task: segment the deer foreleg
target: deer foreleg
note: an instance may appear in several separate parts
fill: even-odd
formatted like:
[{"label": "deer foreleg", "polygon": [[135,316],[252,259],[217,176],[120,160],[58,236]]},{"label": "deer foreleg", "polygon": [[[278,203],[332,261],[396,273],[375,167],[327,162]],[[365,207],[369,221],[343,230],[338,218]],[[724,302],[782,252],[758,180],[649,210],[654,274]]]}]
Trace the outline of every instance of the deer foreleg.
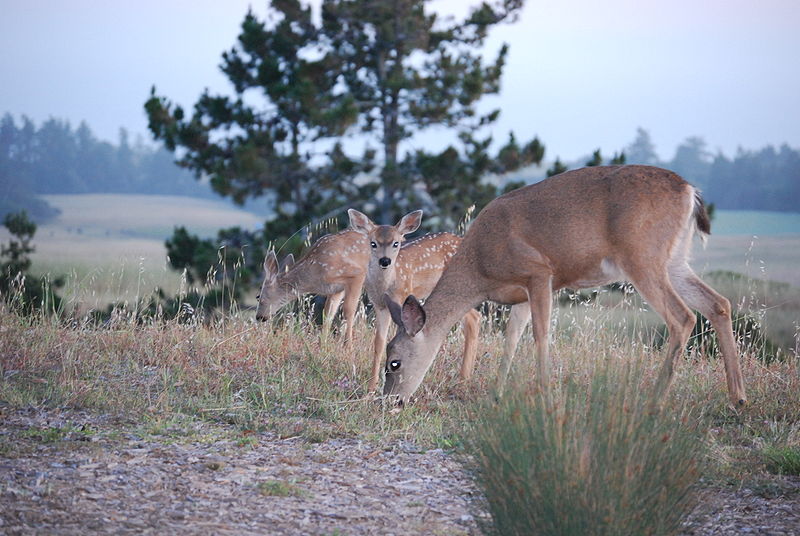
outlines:
[{"label": "deer foreleg", "polygon": [[464,348],[462,356],[462,363],[460,373],[460,380],[466,380],[470,378],[474,369],[478,346],[478,339],[480,327],[480,314],[476,309],[472,309],[463,317],[462,324],[462,328],[464,335]]},{"label": "deer foreleg", "polygon": [[387,308],[380,309],[375,306],[376,318],[376,323],[372,351],[372,365],[371,374],[368,386],[368,392],[374,392],[379,384],[381,375],[383,356],[389,327],[391,323],[391,317]]},{"label": "deer foreleg", "polygon": [[325,341],[328,338],[333,320],[335,315],[344,296],[344,291],[343,291],[327,296],[323,311],[322,337]]}]

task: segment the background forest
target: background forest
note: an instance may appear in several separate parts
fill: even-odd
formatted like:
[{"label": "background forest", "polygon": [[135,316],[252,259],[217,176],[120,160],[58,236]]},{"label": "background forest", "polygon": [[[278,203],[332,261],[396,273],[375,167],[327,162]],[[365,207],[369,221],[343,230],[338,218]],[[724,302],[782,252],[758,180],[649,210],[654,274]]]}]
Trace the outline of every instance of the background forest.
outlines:
[{"label": "background forest", "polygon": [[[115,193],[177,195],[204,198],[218,198],[206,181],[196,181],[191,172],[175,165],[173,153],[138,139],[132,142],[123,128],[116,144],[97,139],[85,122],[74,128],[67,121],[51,119],[38,126],[27,117],[16,118],[6,112],[0,123],[0,216],[23,209],[38,223],[45,223],[58,212],[38,196],[52,194]],[[703,137],[688,137],[676,150],[671,159],[665,161],[657,154],[647,130],[639,129],[634,140],[621,150],[627,162],[655,165],[671,169],[702,189],[706,199],[720,209],[778,211],[797,211],[800,198],[800,151],[785,144],[778,147],[769,145],[759,149],[741,149],[733,156],[711,152]],[[504,176],[494,184],[535,182],[545,177],[547,164],[532,164]],[[588,156],[563,164],[565,168],[581,167],[592,159]],[[266,218],[266,203],[250,206]]]}]

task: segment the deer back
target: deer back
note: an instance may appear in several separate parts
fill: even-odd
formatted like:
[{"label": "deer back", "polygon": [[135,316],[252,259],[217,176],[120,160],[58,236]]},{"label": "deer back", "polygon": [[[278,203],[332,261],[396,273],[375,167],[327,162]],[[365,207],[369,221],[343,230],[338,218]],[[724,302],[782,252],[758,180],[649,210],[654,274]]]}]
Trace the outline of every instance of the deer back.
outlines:
[{"label": "deer back", "polygon": [[501,282],[505,285],[525,286],[532,263],[544,265],[553,275],[552,288],[584,288],[626,278],[621,266],[631,259],[646,259],[649,264],[666,266],[686,235],[694,230],[695,189],[679,176],[667,170],[645,166],[587,168],[568,172],[544,181],[518,189],[497,198],[487,206],[473,223],[462,244],[459,255],[484,282]]},{"label": "deer back", "polygon": [[427,298],[437,283],[450,260],[455,254],[461,241],[460,237],[450,233],[444,232],[425,235],[407,242],[402,245],[396,261],[396,276],[394,284],[383,291],[398,300],[403,299],[410,294],[422,299]]}]

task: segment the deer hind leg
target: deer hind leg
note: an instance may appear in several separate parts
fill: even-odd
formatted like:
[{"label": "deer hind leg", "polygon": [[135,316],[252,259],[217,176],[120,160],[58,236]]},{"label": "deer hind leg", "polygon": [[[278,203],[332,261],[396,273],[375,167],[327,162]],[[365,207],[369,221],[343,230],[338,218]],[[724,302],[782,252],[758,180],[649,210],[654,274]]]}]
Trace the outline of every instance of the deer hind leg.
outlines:
[{"label": "deer hind leg", "polygon": [[380,381],[382,366],[382,360],[385,348],[388,331],[391,324],[391,318],[388,309],[375,307],[376,319],[375,333],[373,342],[372,357],[372,367],[371,374],[368,386],[368,392],[375,392]]},{"label": "deer hind leg", "polygon": [[503,356],[497,378],[496,389],[498,396],[503,394],[511,366],[518,342],[531,316],[531,310],[528,303],[520,303],[511,307],[508,322],[506,328]]},{"label": "deer hind leg", "polygon": [[710,321],[717,335],[719,342],[725,367],[727,386],[730,399],[734,407],[746,405],[746,398],[744,384],[739,362],[739,355],[732,328],[731,307],[729,300],[719,294],[706,284],[693,272],[689,266],[684,264],[670,269],[670,278],[675,289],[691,308],[695,309]]},{"label": "deer hind leg", "polygon": [[472,309],[462,318],[462,328],[464,335],[464,348],[462,356],[462,363],[460,371],[460,380],[468,380],[471,376],[474,369],[478,346],[478,339],[480,327],[480,314],[476,309]]},{"label": "deer hind leg", "polygon": [[667,392],[672,379],[677,358],[682,354],[695,323],[694,315],[672,286],[664,267],[633,269],[626,267],[625,272],[639,292],[650,305],[661,317],[665,321],[668,331],[668,343],[667,354],[657,382],[654,404],[659,404]]},{"label": "deer hind leg", "polygon": [[323,311],[322,337],[326,341],[330,332],[333,319],[344,296],[344,291],[341,291],[327,296]]}]

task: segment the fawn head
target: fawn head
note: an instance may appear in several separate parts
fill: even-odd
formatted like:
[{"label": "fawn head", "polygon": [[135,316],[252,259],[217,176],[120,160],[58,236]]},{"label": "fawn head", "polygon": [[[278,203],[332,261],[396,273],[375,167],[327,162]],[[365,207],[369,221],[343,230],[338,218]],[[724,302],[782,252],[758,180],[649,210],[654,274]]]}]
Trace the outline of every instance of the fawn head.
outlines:
[{"label": "fawn head", "polygon": [[377,225],[362,213],[354,209],[348,209],[351,227],[367,236],[370,242],[371,252],[370,267],[374,266],[384,270],[392,266],[397,258],[404,236],[414,232],[419,228],[423,213],[421,209],[405,215],[396,225]]},{"label": "fawn head", "polygon": [[265,258],[264,265],[265,275],[260,292],[257,297],[258,301],[258,305],[256,315],[256,319],[260,321],[268,321],[284,304],[288,302],[291,296],[291,288],[287,285],[281,284],[281,280],[280,276],[286,272],[294,263],[294,257],[291,253],[284,259],[283,263],[279,263],[274,250],[270,250]]}]

